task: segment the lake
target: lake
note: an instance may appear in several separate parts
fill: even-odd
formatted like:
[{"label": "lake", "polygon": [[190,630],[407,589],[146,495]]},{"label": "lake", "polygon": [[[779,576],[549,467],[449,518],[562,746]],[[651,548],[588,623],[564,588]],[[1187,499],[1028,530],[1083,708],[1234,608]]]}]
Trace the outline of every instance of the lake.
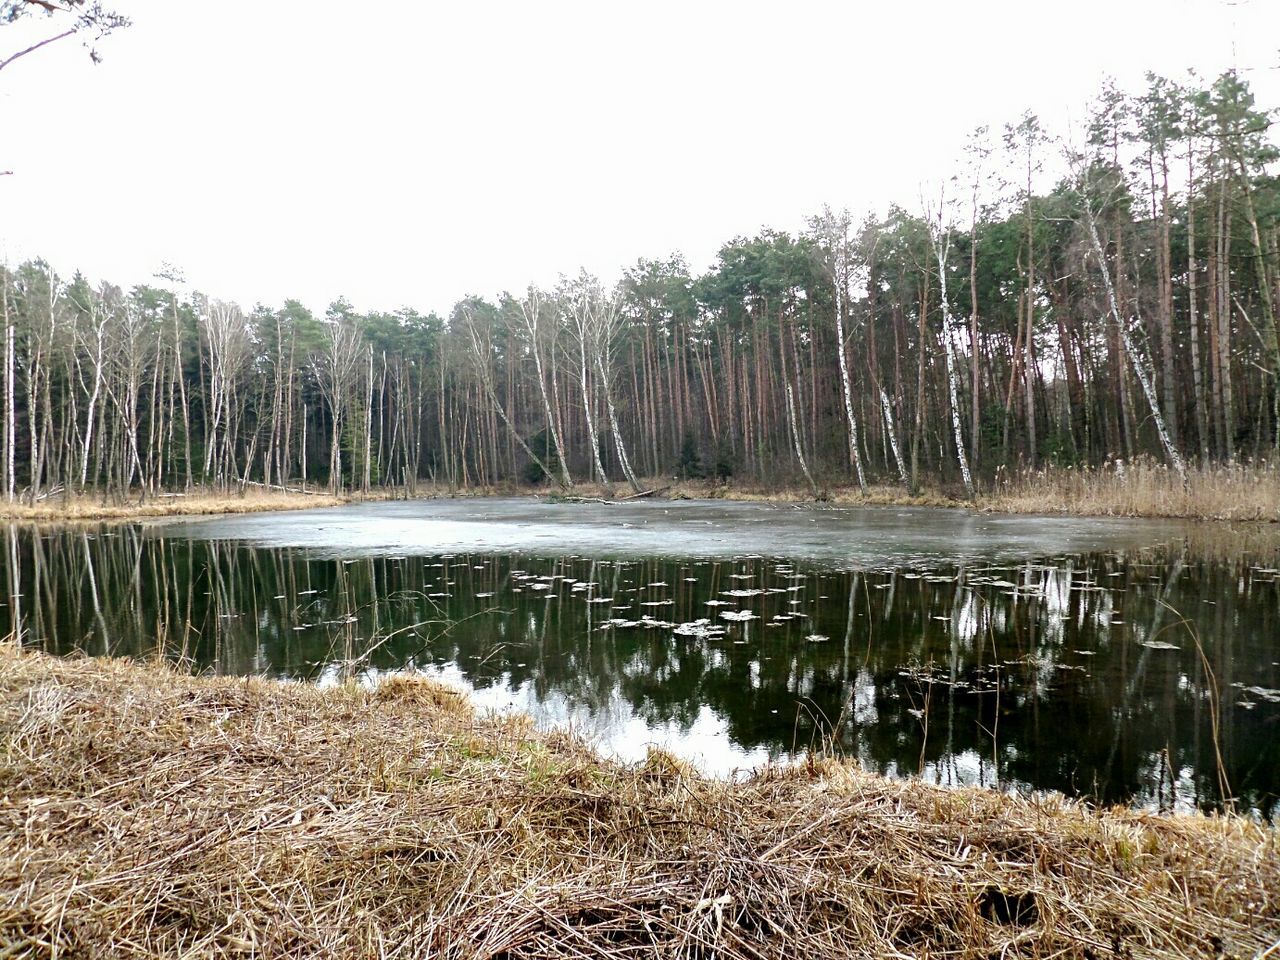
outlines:
[{"label": "lake", "polygon": [[54,652],[185,658],[197,669],[328,683],[413,668],[467,689],[482,707],[526,711],[543,727],[572,727],[607,754],[632,761],[659,746],[718,776],[735,776],[766,762],[785,762],[814,749],[856,759],[868,770],[944,783],[1041,790],[1160,809],[1216,808],[1225,794],[1265,818],[1274,816],[1280,783],[1280,536],[1266,527],[1195,527],[1173,522],[989,515],[924,508],[860,508],[695,501],[606,504],[484,499],[370,503],[333,509],[109,525],[3,528],[7,631],[19,623],[25,644]]}]

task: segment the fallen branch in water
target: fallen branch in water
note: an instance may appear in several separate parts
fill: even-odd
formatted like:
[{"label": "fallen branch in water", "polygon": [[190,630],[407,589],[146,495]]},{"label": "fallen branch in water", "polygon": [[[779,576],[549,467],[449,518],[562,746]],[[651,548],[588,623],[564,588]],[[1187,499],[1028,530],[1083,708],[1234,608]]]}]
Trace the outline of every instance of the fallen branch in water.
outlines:
[{"label": "fallen branch in water", "polygon": [[294,494],[299,494],[311,496],[331,496],[327,491],[308,490],[301,488],[290,488],[285,486],[250,480],[241,481],[242,486],[251,486],[259,488]]},{"label": "fallen branch in water", "polygon": [[669,485],[659,488],[655,488],[638,492],[624,497],[618,498],[618,502],[623,502],[656,496],[670,489]]}]

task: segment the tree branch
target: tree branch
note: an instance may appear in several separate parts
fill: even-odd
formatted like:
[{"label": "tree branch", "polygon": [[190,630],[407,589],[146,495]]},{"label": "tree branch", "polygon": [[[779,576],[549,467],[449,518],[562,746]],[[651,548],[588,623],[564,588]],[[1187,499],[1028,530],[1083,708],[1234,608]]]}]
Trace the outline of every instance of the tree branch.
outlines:
[{"label": "tree branch", "polygon": [[17,52],[5,59],[0,61],[0,70],[22,57],[56,41],[72,35],[77,32],[76,28],[72,28],[61,33],[41,41],[27,48]]}]

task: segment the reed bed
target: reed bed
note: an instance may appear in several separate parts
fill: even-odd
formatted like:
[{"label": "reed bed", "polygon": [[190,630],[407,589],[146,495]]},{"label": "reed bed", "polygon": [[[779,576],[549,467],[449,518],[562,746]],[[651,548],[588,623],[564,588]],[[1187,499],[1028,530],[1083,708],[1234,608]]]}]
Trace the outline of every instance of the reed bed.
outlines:
[{"label": "reed bed", "polygon": [[1186,486],[1167,465],[1144,458],[1127,463],[1114,463],[1099,469],[1052,468],[1022,474],[1002,483],[982,499],[981,506],[992,511],[1020,513],[1062,512],[1072,514],[1280,522],[1280,467],[1269,464],[1240,464],[1190,468]]},{"label": "reed bed", "polygon": [[188,677],[164,665],[50,657],[5,647],[0,654],[0,955],[9,958],[165,957],[726,958],[803,957],[1260,957],[1280,937],[1280,865],[1274,828],[1232,816],[1161,816],[1122,810],[1094,811],[1077,803],[882,779],[830,758],[764,771],[744,782],[708,781],[660,751],[636,767],[601,761],[569,735],[537,733],[524,718],[479,716],[459,694],[426,680],[397,677],[372,688]]}]

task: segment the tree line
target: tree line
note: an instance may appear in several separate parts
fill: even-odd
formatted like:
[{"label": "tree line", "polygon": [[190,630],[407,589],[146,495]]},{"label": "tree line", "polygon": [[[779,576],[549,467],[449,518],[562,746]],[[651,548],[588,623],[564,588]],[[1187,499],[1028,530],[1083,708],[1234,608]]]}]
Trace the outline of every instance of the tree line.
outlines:
[{"label": "tree line", "polygon": [[769,229],[725,243],[708,271],[695,275],[681,256],[639,260],[612,286],[584,272],[546,288],[463,299],[446,315],[409,310],[361,313],[342,299],[317,316],[297,300],[249,309],[184,288],[173,274],[130,288],[60,276],[41,259],[0,269],[3,490],[10,500],[76,492],[143,497],[176,488],[321,485],[336,491],[435,485],[626,483],[638,491],[655,477],[719,477],[782,485],[938,484],[972,492],[1002,475],[1049,464],[1091,466],[1155,455],[1184,477],[1189,465],[1268,459],[1279,444],[1280,195],[1271,109],[1259,108],[1245,78],[1231,71],[1208,83],[1151,76],[1141,92],[1102,89],[1081,132],[1056,138],[1030,112],[1001,131],[976,130],[955,173],[912,205],[862,217],[825,208],[797,233]]}]

